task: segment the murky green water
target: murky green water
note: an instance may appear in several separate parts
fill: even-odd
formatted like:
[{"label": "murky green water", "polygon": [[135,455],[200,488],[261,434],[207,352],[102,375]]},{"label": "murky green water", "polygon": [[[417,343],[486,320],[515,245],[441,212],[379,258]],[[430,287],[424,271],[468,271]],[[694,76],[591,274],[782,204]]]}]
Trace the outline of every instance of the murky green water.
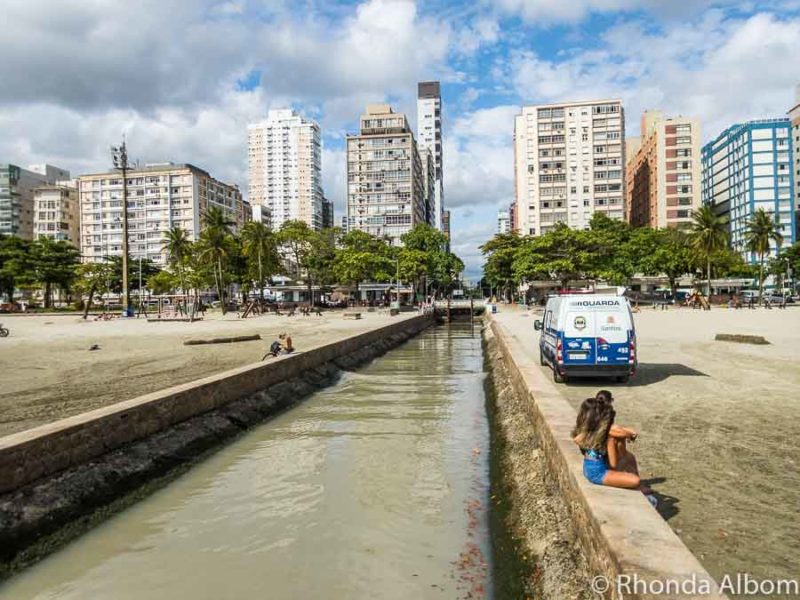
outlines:
[{"label": "murky green water", "polygon": [[158,492],[106,522],[57,553],[0,586],[2,599],[117,600],[178,599],[206,600],[263,599],[442,599],[491,597],[487,517],[488,475],[488,430],[484,406],[482,360],[479,331],[456,325],[429,331],[355,373],[346,373],[339,383],[250,432]]}]

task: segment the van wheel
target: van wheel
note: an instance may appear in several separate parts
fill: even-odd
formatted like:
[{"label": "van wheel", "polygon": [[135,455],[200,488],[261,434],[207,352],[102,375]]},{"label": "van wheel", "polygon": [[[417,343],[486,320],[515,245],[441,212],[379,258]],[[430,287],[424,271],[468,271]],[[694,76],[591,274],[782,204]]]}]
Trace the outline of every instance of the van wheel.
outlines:
[{"label": "van wheel", "polygon": [[553,378],[555,383],[566,383],[567,378],[559,373],[557,368],[553,367]]},{"label": "van wheel", "polygon": [[615,380],[619,383],[626,384],[629,382],[630,376],[628,375],[625,375],[621,376],[617,376]]}]

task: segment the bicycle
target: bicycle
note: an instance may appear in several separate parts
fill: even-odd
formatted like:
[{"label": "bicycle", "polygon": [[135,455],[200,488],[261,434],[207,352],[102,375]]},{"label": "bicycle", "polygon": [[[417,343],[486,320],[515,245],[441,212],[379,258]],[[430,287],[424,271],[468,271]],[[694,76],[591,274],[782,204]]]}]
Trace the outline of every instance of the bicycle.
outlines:
[{"label": "bicycle", "polygon": [[8,337],[10,333],[9,329],[3,327],[1,323],[0,326],[0,337]]}]

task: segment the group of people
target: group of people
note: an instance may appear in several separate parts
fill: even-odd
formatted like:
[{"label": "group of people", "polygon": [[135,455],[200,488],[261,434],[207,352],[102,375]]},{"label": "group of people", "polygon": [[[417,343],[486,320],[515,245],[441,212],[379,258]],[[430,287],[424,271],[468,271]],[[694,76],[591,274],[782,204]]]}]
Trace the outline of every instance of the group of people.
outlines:
[{"label": "group of people", "polygon": [[635,456],[628,450],[628,444],[636,441],[638,434],[635,430],[615,423],[616,413],[613,406],[614,400],[611,392],[602,389],[593,397],[585,399],[580,406],[572,436],[584,456],[583,473],[591,483],[613,487],[641,490],[653,507],[657,507],[657,500],[652,490],[641,481]]}]

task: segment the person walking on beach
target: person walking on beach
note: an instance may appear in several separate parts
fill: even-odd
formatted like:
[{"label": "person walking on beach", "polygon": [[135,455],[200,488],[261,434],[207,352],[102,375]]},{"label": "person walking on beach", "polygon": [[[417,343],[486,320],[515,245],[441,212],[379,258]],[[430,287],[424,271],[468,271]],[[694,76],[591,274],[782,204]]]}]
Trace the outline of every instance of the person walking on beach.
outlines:
[{"label": "person walking on beach", "polygon": [[609,391],[602,390],[594,397],[584,400],[580,408],[572,434],[574,440],[584,456],[583,473],[592,484],[631,489],[638,489],[647,496],[648,501],[656,507],[657,501],[651,490],[641,482],[636,458],[627,448],[628,443],[633,442],[637,439],[638,433],[630,428],[615,424],[616,413],[613,407],[613,397]]}]

